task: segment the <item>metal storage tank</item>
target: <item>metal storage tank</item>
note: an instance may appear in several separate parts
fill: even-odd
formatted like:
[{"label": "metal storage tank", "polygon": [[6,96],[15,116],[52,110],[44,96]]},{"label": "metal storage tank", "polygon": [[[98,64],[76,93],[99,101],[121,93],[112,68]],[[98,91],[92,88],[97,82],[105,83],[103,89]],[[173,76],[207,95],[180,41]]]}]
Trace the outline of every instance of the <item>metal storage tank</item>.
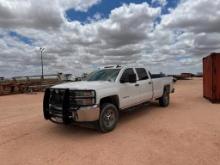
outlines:
[{"label": "metal storage tank", "polygon": [[213,103],[220,102],[220,53],[213,53],[208,56],[204,58],[203,59],[203,96],[208,99]]}]

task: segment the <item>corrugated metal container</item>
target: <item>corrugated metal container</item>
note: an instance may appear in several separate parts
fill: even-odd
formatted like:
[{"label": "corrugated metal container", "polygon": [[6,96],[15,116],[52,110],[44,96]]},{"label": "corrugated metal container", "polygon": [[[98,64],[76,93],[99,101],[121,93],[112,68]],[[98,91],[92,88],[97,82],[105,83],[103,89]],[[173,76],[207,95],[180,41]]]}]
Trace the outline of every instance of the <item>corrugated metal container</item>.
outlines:
[{"label": "corrugated metal container", "polygon": [[212,53],[212,54],[204,58],[203,59],[203,96],[208,99],[213,103],[220,102],[220,53]]}]

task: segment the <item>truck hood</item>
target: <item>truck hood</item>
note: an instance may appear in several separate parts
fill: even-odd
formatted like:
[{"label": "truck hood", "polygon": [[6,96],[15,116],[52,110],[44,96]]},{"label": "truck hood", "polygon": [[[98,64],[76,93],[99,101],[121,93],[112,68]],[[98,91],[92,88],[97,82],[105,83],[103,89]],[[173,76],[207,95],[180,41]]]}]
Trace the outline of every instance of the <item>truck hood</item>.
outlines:
[{"label": "truck hood", "polygon": [[113,87],[115,83],[116,82],[102,81],[80,81],[76,82],[71,82],[59,84],[51,87],[52,88],[62,89],[66,89],[69,88],[67,89],[78,90],[96,90],[106,88]]}]

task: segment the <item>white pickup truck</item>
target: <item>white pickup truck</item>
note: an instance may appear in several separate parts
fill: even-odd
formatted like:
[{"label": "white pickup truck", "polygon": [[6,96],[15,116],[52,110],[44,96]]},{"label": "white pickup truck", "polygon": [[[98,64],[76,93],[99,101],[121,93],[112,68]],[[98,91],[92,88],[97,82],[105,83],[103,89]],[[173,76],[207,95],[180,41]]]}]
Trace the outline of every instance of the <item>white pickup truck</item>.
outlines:
[{"label": "white pickup truck", "polygon": [[119,111],[125,110],[132,107],[144,103],[159,100],[160,106],[165,107],[169,105],[170,97],[169,98],[170,93],[174,92],[173,81],[173,77],[166,77],[162,75],[152,75],[149,71],[144,68],[136,67],[131,67],[111,66],[100,69],[90,74],[85,81],[63,83],[58,85],[53,86],[45,91],[43,106],[44,118],[48,120],[48,119],[56,123],[62,123],[67,124],[73,122],[94,122],[101,132],[108,132],[114,130],[119,118]]}]

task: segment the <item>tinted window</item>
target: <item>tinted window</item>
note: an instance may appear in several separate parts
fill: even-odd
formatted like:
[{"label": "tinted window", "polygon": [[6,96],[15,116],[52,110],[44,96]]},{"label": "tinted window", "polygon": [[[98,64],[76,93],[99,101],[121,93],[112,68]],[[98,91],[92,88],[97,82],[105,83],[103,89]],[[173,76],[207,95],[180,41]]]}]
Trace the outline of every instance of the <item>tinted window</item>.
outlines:
[{"label": "tinted window", "polygon": [[132,68],[127,68],[129,69],[126,69],[123,73],[121,77],[121,80],[126,81],[127,83],[128,79],[128,75],[133,74],[135,74]]},{"label": "tinted window", "polygon": [[144,80],[148,79],[148,76],[146,70],[143,68],[136,68],[136,71],[138,75],[139,79],[140,80]]}]

